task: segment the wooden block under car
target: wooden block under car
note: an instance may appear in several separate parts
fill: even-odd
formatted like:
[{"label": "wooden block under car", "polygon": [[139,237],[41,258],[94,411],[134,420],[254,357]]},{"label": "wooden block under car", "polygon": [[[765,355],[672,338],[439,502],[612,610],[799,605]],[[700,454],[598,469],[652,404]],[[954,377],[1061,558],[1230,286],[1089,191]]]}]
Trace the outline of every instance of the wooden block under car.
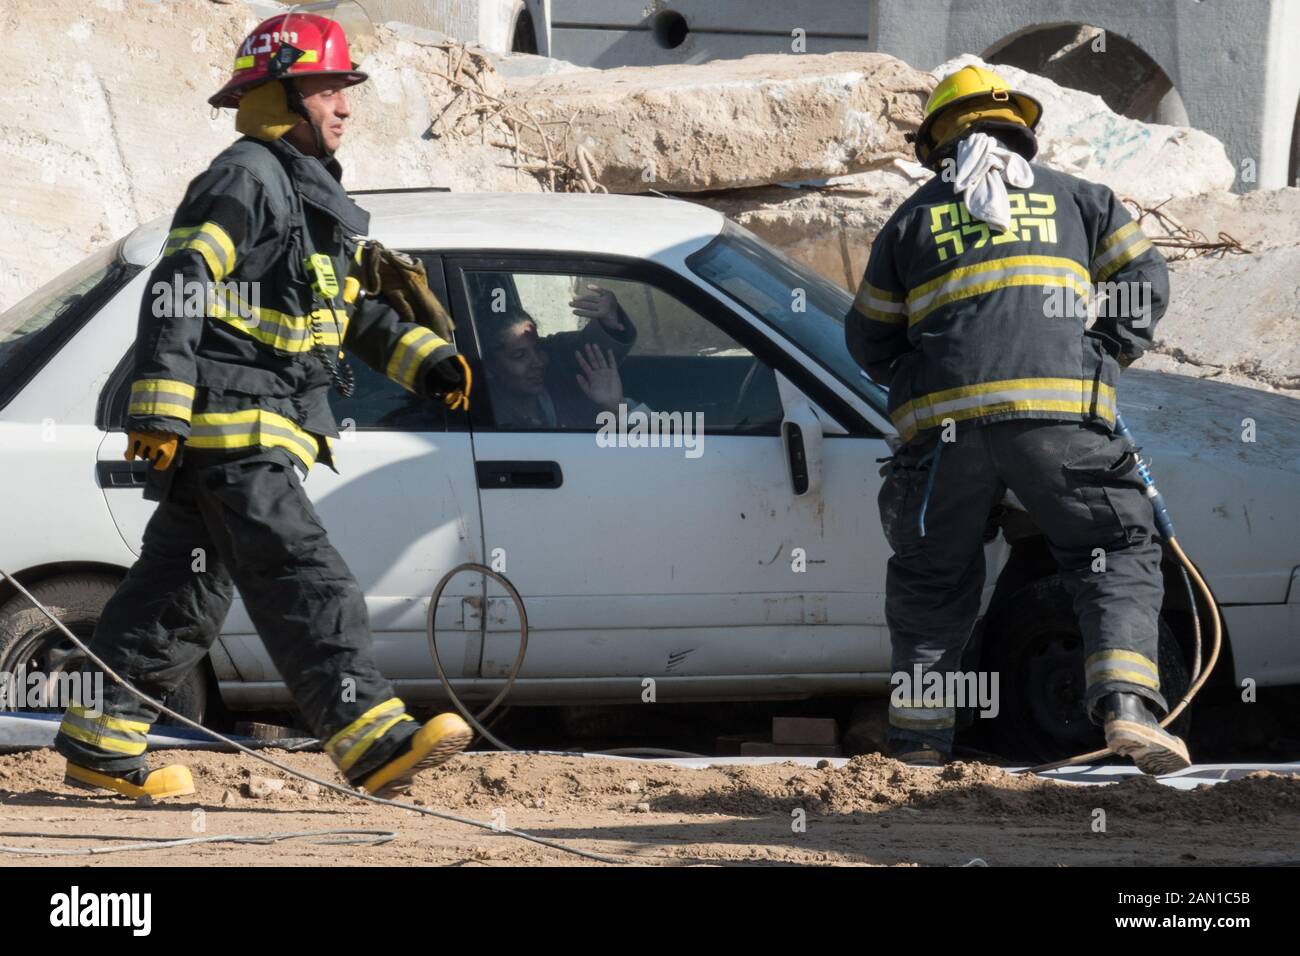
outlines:
[{"label": "wooden block under car", "polygon": [[779,717],[773,717],[772,722],[772,742],[779,745],[790,744],[833,746],[838,743],[838,728],[836,720],[831,718]]}]

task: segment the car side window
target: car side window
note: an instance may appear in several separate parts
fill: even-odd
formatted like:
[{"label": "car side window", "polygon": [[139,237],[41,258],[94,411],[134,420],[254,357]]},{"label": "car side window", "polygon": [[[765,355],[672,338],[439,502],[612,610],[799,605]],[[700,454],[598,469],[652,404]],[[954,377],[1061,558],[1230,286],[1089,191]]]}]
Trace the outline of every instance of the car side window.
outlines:
[{"label": "car side window", "polygon": [[706,433],[778,435],[783,413],[774,370],[718,325],[658,286],[638,279],[551,272],[465,269],[462,276],[481,356],[486,387],[496,430],[598,431],[604,413],[636,412],[693,415]]}]

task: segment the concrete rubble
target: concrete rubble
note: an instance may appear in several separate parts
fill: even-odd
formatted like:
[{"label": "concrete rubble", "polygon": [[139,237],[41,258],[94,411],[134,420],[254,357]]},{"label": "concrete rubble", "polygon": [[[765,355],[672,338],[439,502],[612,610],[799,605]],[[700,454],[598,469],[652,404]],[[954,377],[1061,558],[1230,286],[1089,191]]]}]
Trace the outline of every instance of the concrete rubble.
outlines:
[{"label": "concrete rubble", "polygon": [[[916,165],[906,134],[915,131],[936,78],[977,59],[967,55],[926,73],[883,54],[763,55],[696,65],[592,70],[541,57],[489,55],[428,30],[392,23],[381,25],[361,64],[372,80],[353,91],[356,118],[340,155],[350,189],[438,185],[461,191],[583,190],[677,194],[717,209],[848,290],[857,286],[874,235],[896,206],[931,174]],[[213,114],[204,101],[227,76],[231,51],[258,18],[247,5],[186,0],[103,0],[93,7],[64,0],[12,0],[0,8],[0,34],[8,51],[0,112],[0,310],[141,222],[173,209],[188,182],[234,137],[232,113]],[[1300,247],[1300,189],[1234,194],[1236,172],[1219,141],[1197,129],[1142,123],[1112,112],[1099,97],[1005,65],[996,66],[1013,84],[1044,102],[1038,162],[1106,184],[1146,211],[1141,224],[1151,237],[1176,243],[1192,229],[1213,244],[1223,232],[1243,248],[1173,262],[1174,296],[1157,351],[1144,364],[1283,390],[1300,389],[1297,313]],[[1172,261],[1186,250],[1165,248]]]},{"label": "concrete rubble", "polygon": [[1195,258],[1171,264],[1171,306],[1157,329],[1157,347],[1139,362],[1139,366],[1288,392],[1300,399],[1300,242],[1265,249],[1254,254]]},{"label": "concrete rubble", "polygon": [[[633,67],[551,76],[516,85],[512,93],[540,127],[563,126],[569,134],[568,159],[576,162],[580,148],[588,153],[591,176],[611,192],[645,192],[649,189],[682,192],[737,188],[865,171],[912,153],[903,135],[920,125],[924,101],[932,84],[927,75],[883,54],[840,53],[817,56],[763,55],[675,67]],[[524,132],[524,144],[538,153],[541,129]]]}]

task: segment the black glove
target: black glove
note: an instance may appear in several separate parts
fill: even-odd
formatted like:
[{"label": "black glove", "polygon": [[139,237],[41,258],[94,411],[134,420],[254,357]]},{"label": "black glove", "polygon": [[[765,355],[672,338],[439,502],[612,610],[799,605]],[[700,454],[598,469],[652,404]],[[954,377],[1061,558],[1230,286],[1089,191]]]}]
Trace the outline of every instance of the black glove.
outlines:
[{"label": "black glove", "polygon": [[470,369],[464,357],[458,353],[433,365],[426,374],[426,388],[429,394],[442,396],[444,402],[454,410],[468,410],[472,379]]}]

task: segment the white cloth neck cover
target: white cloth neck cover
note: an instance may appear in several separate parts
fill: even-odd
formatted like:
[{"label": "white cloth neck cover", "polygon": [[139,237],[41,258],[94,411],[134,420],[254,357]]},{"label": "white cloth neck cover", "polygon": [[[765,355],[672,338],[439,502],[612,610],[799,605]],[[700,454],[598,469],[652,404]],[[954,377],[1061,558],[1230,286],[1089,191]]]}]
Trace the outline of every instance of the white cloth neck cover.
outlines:
[{"label": "white cloth neck cover", "polygon": [[963,193],[964,201],[972,216],[987,223],[999,232],[1005,232],[1012,222],[1006,184],[1019,188],[1032,187],[1034,178],[1032,168],[1023,156],[1006,148],[995,137],[978,131],[960,141],[957,150],[957,168],[954,189]]}]

